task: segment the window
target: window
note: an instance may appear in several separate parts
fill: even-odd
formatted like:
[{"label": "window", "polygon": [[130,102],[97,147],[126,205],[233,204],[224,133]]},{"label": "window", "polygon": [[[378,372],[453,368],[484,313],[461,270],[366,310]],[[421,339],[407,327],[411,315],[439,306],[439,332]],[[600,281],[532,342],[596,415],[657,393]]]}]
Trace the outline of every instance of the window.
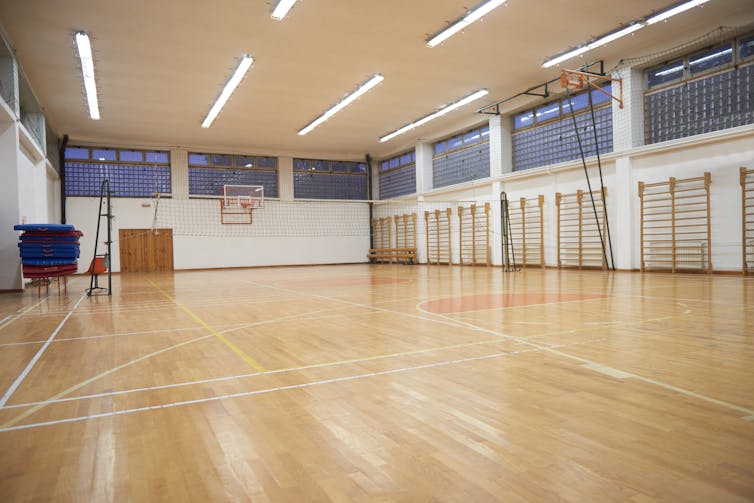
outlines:
[{"label": "window", "polygon": [[672,62],[646,70],[648,89],[644,96],[645,114],[645,143],[651,144],[754,123],[754,105],[751,91],[754,87],[754,65],[751,57],[754,53],[754,34],[748,34],[738,39],[696,52]]},{"label": "window", "polygon": [[294,197],[299,198],[322,199],[348,199],[363,200],[367,199],[367,168],[365,163],[342,161],[302,159],[294,159]]},{"label": "window", "polygon": [[579,158],[581,154],[578,145],[572,114],[575,115],[577,129],[586,156],[595,155],[594,132],[589,105],[590,94],[594,111],[598,143],[600,153],[611,152],[613,147],[612,140],[612,110],[610,104],[611,84],[605,84],[600,90],[594,89],[537,107],[534,111],[528,111],[514,115],[512,142],[514,170],[523,170],[568,161]]},{"label": "window", "polygon": [[739,42],[739,59],[744,60],[753,56],[754,56],[754,34],[752,34],[741,38]]},{"label": "window", "polygon": [[386,199],[403,195],[415,193],[416,189],[416,176],[415,151],[410,151],[381,162],[381,166],[385,166],[385,169],[380,169],[379,186],[379,194],[380,199]]},{"label": "window", "polygon": [[485,125],[435,143],[433,162],[433,187],[439,187],[457,184],[472,180],[489,177],[489,128]]},{"label": "window", "polygon": [[272,198],[278,197],[277,158],[273,157],[244,155],[189,153],[188,159],[189,183],[189,195],[221,195],[225,185],[260,185],[264,187],[264,196]]},{"label": "window", "polygon": [[155,193],[171,194],[170,156],[168,152],[72,146],[65,149],[65,192],[67,196],[99,196],[102,180],[109,179],[112,197],[153,197]]},{"label": "window", "polygon": [[696,75],[708,71],[712,69],[726,65],[732,62],[733,58],[733,49],[729,42],[726,46],[719,47],[694,55],[688,59],[690,75]]}]

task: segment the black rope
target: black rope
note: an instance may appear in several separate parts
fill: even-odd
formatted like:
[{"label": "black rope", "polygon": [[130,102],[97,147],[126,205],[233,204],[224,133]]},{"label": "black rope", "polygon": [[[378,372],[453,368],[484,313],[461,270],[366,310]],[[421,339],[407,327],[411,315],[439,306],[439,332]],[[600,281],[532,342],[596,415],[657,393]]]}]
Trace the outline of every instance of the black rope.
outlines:
[{"label": "black rope", "polygon": [[[594,199],[590,180],[585,159],[585,156],[582,144],[578,130],[578,127],[569,89],[570,88],[566,87],[566,95],[569,105],[571,111],[571,115],[577,140],[582,163],[588,187],[596,224],[602,248],[603,258],[607,264],[607,256],[602,231],[599,225],[599,220]],[[603,194],[603,200],[604,198],[604,192]]]}]

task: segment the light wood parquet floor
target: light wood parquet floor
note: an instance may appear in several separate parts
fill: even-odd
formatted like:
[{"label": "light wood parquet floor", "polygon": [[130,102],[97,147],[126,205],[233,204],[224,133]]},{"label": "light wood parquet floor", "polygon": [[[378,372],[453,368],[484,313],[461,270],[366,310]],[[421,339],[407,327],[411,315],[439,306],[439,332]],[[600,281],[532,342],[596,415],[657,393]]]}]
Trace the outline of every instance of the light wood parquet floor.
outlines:
[{"label": "light wood parquet floor", "polygon": [[69,282],[68,295],[2,294],[0,300],[0,501],[517,501],[733,502],[754,501],[754,277],[532,270],[504,274],[497,268],[382,265],[333,266],[204,271],[115,276],[113,297],[82,297],[85,277]]}]

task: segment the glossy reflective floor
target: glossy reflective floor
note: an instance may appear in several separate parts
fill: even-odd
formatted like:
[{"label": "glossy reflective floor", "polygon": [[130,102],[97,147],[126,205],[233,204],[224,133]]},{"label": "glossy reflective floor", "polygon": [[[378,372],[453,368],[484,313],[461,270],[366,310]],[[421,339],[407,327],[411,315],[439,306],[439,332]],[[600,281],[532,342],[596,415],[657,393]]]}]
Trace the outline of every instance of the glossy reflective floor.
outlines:
[{"label": "glossy reflective floor", "polygon": [[37,296],[36,290],[0,297],[0,501],[246,501],[692,501],[754,501],[754,277],[527,270],[514,274],[486,268],[434,266],[355,265],[188,272],[115,276],[113,297],[82,297],[85,277],[69,282],[68,296]]}]

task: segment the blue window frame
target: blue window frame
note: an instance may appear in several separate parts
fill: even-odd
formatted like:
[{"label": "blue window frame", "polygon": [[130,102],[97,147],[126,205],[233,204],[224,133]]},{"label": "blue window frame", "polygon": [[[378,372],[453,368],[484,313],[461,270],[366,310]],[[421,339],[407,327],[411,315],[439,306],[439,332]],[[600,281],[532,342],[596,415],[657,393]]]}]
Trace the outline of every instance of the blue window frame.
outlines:
[{"label": "blue window frame", "polygon": [[[485,125],[473,129],[439,142],[435,143],[435,154],[433,158],[433,187],[439,187],[457,184],[472,180],[489,177],[489,127]],[[444,144],[444,149],[437,147]]]},{"label": "blue window frame", "polygon": [[194,196],[205,195],[217,196],[222,194],[225,185],[260,185],[264,187],[264,197],[269,198],[278,198],[278,187],[277,158],[265,156],[198,153],[188,153],[189,194]]},{"label": "blue window frame", "polygon": [[754,34],[750,33],[737,39],[694,53],[670,63],[646,70],[648,89],[644,96],[645,112],[645,143],[651,144],[754,123],[754,102],[752,90],[754,86],[754,66],[750,57],[754,52]]},{"label": "blue window frame", "polygon": [[416,177],[415,154],[414,150],[395,156],[382,162],[382,165],[386,165],[387,169],[381,170],[379,180],[379,195],[380,199],[386,199],[403,195],[415,193],[416,189]]},{"label": "blue window frame", "polygon": [[[575,115],[577,129],[586,156],[594,155],[599,147],[600,154],[613,151],[612,131],[611,86],[608,82],[600,90],[594,89],[554,102],[537,107],[534,112],[530,111],[518,114],[513,117],[512,153],[514,170],[523,170],[577,159],[581,156],[573,123]],[[594,109],[598,143],[595,147],[589,103],[590,95]]]},{"label": "blue window frame", "polygon": [[110,183],[111,195],[115,197],[153,197],[155,193],[171,194],[170,156],[168,152],[125,149],[121,150],[96,147],[88,147],[72,146],[65,149],[65,196],[99,196],[102,179],[108,179]]},{"label": "blue window frame", "polygon": [[367,187],[366,164],[357,162],[308,159],[294,159],[294,197],[310,199],[342,199],[365,200],[367,196]]}]

